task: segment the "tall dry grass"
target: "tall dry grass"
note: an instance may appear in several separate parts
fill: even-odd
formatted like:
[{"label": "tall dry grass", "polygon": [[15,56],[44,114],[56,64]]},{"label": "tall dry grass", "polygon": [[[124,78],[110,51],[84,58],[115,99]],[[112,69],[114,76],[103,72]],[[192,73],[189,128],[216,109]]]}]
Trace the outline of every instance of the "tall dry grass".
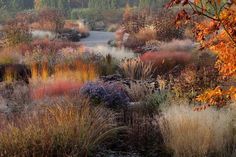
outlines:
[{"label": "tall dry grass", "polygon": [[90,63],[86,63],[80,60],[77,60],[74,64],[70,65],[63,64],[55,66],[54,79],[57,80],[73,80],[83,82],[91,81],[95,80],[98,76],[98,73],[95,65]]},{"label": "tall dry grass", "polygon": [[133,59],[127,59],[123,61],[120,65],[120,67],[122,74],[126,77],[133,79],[143,80],[151,78],[154,72],[153,71],[153,64],[151,63],[144,63],[140,58],[137,58]]},{"label": "tall dry grass", "polygon": [[178,106],[174,105],[176,106],[171,106],[164,110],[159,120],[160,129],[164,138],[165,143],[168,148],[173,151],[175,157],[205,157],[211,155],[219,157],[224,156],[230,156],[232,149],[235,149],[235,141],[233,141],[234,136],[233,133],[233,127],[232,122],[233,116],[232,111],[226,110],[218,110],[210,109],[200,112],[195,112],[191,107],[187,106]]},{"label": "tall dry grass", "polygon": [[131,82],[130,85],[131,86],[126,86],[126,88],[125,88],[132,102],[139,102],[145,100],[146,97],[152,94],[153,94],[154,90],[154,85],[150,84],[146,82],[139,82],[133,83],[135,82]]},{"label": "tall dry grass", "polygon": [[70,80],[84,82],[94,80],[98,77],[98,73],[96,68],[94,64],[92,64],[84,63],[83,61],[79,60],[78,60],[73,63],[69,64],[58,64],[51,68],[49,66],[47,62],[42,63],[42,65],[37,64],[33,64],[31,65],[32,79],[34,81],[41,80],[46,81],[50,80],[59,81]]},{"label": "tall dry grass", "polygon": [[0,156],[7,156],[11,157],[15,156],[26,157],[32,156],[51,157],[79,156],[84,157],[88,156],[91,151],[95,149],[98,145],[109,137],[115,130],[114,114],[111,112],[103,108],[92,108],[86,101],[79,106],[75,106],[69,103],[67,104],[60,104],[51,106],[41,107],[37,110],[31,113],[28,113],[14,121],[6,121],[0,131]]},{"label": "tall dry grass", "polygon": [[151,25],[147,26],[143,28],[140,29],[138,33],[135,34],[136,38],[139,40],[146,42],[151,40],[155,40],[157,35],[157,33],[154,25]]}]

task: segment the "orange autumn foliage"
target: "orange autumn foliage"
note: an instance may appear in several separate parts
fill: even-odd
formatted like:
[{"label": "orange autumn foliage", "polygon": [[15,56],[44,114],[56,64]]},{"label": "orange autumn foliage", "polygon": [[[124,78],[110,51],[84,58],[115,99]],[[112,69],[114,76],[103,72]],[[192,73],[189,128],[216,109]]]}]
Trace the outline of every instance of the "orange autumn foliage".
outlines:
[{"label": "orange autumn foliage", "polygon": [[197,99],[198,101],[207,103],[209,105],[204,105],[200,107],[196,107],[195,110],[199,110],[206,109],[206,107],[210,106],[214,106],[221,107],[225,105],[226,105],[227,101],[231,99],[235,99],[236,101],[236,88],[234,87],[230,87],[230,89],[226,90],[221,89],[218,85],[214,90],[208,90],[203,93],[203,94],[198,96]]},{"label": "orange autumn foliage", "polygon": [[[202,0],[193,1],[183,0],[173,0],[167,4],[167,8],[177,4],[188,5],[192,8],[193,12],[192,16],[204,16],[205,20],[201,22],[195,22],[195,26],[194,31],[196,39],[202,45],[202,49],[210,49],[212,52],[217,54],[217,60],[215,65],[219,70],[220,74],[225,78],[231,78],[235,83],[236,79],[236,5],[235,1],[230,1],[224,2],[221,0],[214,0],[210,1]],[[227,87],[218,87],[212,90],[206,90],[203,94],[198,96],[197,99],[199,101],[208,104],[197,109],[197,110],[202,109],[212,105],[220,107],[226,105],[226,100],[236,100],[236,88],[233,82],[232,86],[225,89]],[[177,15],[176,22],[178,25],[182,23],[181,19],[184,19],[184,23],[187,21],[191,20],[191,16],[184,10]],[[203,4],[207,4],[212,10],[207,10]]]}]

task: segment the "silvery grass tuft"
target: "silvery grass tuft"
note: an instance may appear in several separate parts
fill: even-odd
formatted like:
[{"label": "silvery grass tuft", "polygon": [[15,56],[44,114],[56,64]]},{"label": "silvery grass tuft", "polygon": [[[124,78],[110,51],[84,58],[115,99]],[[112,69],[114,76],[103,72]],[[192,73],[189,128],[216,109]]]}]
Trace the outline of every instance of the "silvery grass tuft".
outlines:
[{"label": "silvery grass tuft", "polygon": [[210,155],[215,155],[220,157],[232,155],[232,150],[235,145],[235,141],[233,141],[234,133],[233,135],[234,126],[232,121],[233,117],[233,111],[235,114],[235,110],[216,110],[210,108],[204,111],[198,112],[194,111],[189,105],[183,106],[184,105],[179,106],[173,105],[164,109],[160,118],[158,116],[160,128],[166,145],[173,152],[175,157],[204,157]]}]

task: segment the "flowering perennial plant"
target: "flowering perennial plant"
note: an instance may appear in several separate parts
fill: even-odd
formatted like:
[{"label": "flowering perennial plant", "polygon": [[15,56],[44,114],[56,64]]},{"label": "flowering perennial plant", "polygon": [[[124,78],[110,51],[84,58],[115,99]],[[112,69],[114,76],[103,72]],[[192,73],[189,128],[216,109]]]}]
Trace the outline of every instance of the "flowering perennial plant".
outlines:
[{"label": "flowering perennial plant", "polygon": [[89,97],[94,104],[105,104],[107,107],[116,109],[118,108],[125,107],[128,103],[130,99],[129,98],[122,85],[118,83],[114,82],[115,83],[107,82],[89,82],[81,88],[80,92],[81,94]]}]

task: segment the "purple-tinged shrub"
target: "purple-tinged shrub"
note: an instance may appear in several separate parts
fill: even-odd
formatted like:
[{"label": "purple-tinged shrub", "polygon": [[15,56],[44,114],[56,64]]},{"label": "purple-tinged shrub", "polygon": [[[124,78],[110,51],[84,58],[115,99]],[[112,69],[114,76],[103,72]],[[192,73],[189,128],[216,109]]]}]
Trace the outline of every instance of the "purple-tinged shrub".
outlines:
[{"label": "purple-tinged shrub", "polygon": [[93,104],[105,104],[107,107],[116,109],[124,107],[126,107],[129,101],[129,98],[126,92],[121,84],[113,82],[90,82],[86,84],[81,88],[80,93],[85,96],[89,97]]}]

